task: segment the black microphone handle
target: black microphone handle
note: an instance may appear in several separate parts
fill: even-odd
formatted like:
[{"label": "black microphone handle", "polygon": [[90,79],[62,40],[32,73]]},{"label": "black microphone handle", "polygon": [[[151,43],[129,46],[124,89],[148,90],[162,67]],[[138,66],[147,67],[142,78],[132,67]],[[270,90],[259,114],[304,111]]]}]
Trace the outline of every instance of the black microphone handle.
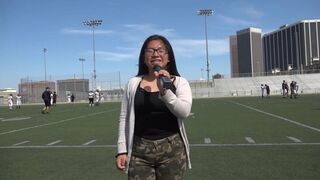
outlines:
[{"label": "black microphone handle", "polygon": [[[159,78],[162,84],[163,88],[168,89],[171,87],[171,83],[172,83],[170,79],[171,78],[166,77],[168,76],[163,76],[161,74]],[[161,68],[160,66],[156,64],[156,66],[155,64],[153,68],[154,70],[154,71],[158,72],[162,69]]]}]

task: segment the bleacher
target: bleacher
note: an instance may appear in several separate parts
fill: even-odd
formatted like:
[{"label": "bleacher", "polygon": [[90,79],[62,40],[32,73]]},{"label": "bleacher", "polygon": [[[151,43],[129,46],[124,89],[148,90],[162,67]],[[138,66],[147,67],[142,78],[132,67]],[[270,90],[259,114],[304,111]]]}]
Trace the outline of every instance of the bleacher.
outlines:
[{"label": "bleacher", "polygon": [[217,97],[240,96],[261,96],[261,84],[267,84],[270,88],[270,95],[280,95],[282,91],[282,83],[284,79],[289,85],[292,81],[296,81],[299,86],[299,93],[311,94],[320,93],[320,74],[318,73],[316,74],[301,74],[289,75],[269,76],[247,77],[232,78],[214,79],[212,87],[207,88],[202,86],[197,88],[195,84],[191,82],[191,86],[193,93],[193,98],[210,97]]}]

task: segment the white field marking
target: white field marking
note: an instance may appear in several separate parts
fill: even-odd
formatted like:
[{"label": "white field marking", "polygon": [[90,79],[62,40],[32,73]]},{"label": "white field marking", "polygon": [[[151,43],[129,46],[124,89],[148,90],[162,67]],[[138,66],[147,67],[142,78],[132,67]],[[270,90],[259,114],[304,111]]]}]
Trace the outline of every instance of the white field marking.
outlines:
[{"label": "white field marking", "polygon": [[253,139],[250,137],[245,137],[245,140],[249,143],[255,143],[254,139]]},{"label": "white field marking", "polygon": [[34,126],[18,129],[5,132],[0,133],[0,135],[8,134],[21,131],[32,129],[45,126],[53,125],[58,124],[69,121],[82,118],[88,117],[104,113],[109,112],[111,112],[116,110],[118,109],[111,109],[111,110],[99,112],[98,113],[94,113],[86,115],[79,116],[71,118],[70,118],[63,120],[55,122],[48,123],[40,125]]},{"label": "white field marking", "polygon": [[210,138],[204,138],[204,143],[206,144],[210,144],[212,142]]},{"label": "white field marking", "polygon": [[0,149],[11,149],[26,148],[26,149],[28,148],[32,149],[30,148],[115,148],[118,146],[114,145],[86,145],[88,146],[80,145],[61,145],[51,146],[45,145],[47,146],[0,146]]},{"label": "white field marking", "polygon": [[191,112],[188,117],[195,118],[195,113],[193,113]]},{"label": "white field marking", "polygon": [[234,101],[229,101],[240,106],[246,107],[247,108],[261,113],[264,114],[280,119],[297,125],[300,126],[310,129],[315,131],[320,132],[320,129],[314,127],[301,123],[297,122],[281,116],[266,112],[253,107],[248,106]]},{"label": "white field marking", "polygon": [[190,144],[190,147],[241,147],[241,146],[245,147],[256,146],[288,146],[305,145],[320,145],[320,143],[249,143],[251,144],[248,143],[244,144]]},{"label": "white field marking", "polygon": [[296,143],[301,143],[303,142],[299,139],[294,137],[288,136],[286,137]]},{"label": "white field marking", "polygon": [[[39,113],[32,113],[28,114],[25,114],[25,116],[30,116],[31,117],[37,115],[39,115]],[[74,110],[62,110],[60,111],[53,111],[56,113],[60,113],[72,111]],[[5,113],[7,114],[3,114],[3,115],[10,114],[12,113]],[[6,118],[0,118],[0,120],[4,119]],[[29,106],[26,104],[21,105],[23,106],[24,105]],[[87,109],[85,108],[80,108],[83,109]],[[41,105],[43,104],[41,103],[40,103]]]},{"label": "white field marking", "polygon": [[15,118],[4,119],[1,121],[16,121],[29,119],[32,117],[13,117]]},{"label": "white field marking", "polygon": [[96,141],[98,140],[95,139],[90,141],[89,141],[83,144],[82,145],[86,146],[95,142]]},{"label": "white field marking", "polygon": [[59,143],[63,140],[57,140],[48,144],[47,145],[47,146],[51,146]]},{"label": "white field marking", "polygon": [[29,142],[31,141],[22,141],[24,142],[20,142],[12,145],[12,146],[16,146],[28,143]]},{"label": "white field marking", "polygon": [[[277,146],[320,146],[320,143],[256,143],[252,144],[246,143],[244,144],[190,144],[190,147],[250,147]],[[116,145],[86,145],[88,146],[80,145],[58,145],[56,146],[0,146],[0,149],[23,149],[42,148],[115,148],[118,146]]]}]

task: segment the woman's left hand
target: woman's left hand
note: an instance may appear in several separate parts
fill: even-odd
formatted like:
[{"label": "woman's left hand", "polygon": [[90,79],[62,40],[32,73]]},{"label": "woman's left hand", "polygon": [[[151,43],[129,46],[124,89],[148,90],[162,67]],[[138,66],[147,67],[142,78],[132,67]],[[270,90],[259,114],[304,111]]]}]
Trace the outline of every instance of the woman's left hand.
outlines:
[{"label": "woman's left hand", "polygon": [[160,80],[160,77],[168,77],[166,78],[171,79],[170,73],[167,71],[162,69],[159,71],[155,71],[154,74],[157,79],[157,85],[161,93],[162,92],[166,89],[163,88],[163,84]]}]

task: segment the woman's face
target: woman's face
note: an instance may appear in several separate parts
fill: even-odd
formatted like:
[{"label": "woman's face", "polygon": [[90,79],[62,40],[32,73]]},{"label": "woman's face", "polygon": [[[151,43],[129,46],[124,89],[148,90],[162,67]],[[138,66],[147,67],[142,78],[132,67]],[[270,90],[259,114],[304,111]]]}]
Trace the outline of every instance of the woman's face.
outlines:
[{"label": "woman's face", "polygon": [[164,69],[166,69],[166,67],[169,61],[168,56],[168,51],[164,43],[160,40],[151,40],[144,51],[145,55],[145,59],[144,62],[150,71],[154,71],[153,70],[154,65],[158,65]]}]

